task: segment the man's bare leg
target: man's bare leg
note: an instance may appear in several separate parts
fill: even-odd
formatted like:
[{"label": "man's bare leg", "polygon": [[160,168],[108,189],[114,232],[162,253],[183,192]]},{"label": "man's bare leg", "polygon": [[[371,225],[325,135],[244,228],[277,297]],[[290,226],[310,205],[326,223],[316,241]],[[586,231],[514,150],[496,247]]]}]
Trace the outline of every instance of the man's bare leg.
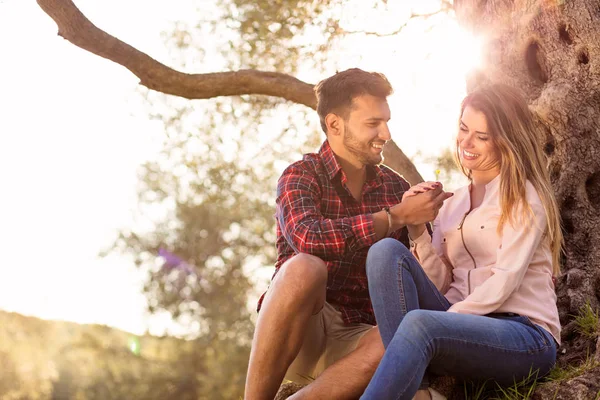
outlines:
[{"label": "man's bare leg", "polygon": [[258,318],[254,334],[245,389],[245,400],[272,400],[277,392],[289,367],[299,352],[303,342],[305,328],[311,316],[319,312],[325,305],[327,276],[326,264],[318,258],[307,254],[298,254],[284,263],[274,279],[263,302]]},{"label": "man's bare leg", "polygon": [[384,353],[384,347],[377,327],[374,327],[361,338],[356,349],[329,367],[313,382],[289,398],[294,400],[309,399],[357,399],[361,396],[373,375]]}]

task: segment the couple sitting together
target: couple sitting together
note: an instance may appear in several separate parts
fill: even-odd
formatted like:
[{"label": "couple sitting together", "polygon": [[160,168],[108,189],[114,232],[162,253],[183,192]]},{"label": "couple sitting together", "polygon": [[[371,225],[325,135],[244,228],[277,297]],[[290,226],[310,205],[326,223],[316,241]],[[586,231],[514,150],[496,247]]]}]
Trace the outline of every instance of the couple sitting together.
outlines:
[{"label": "couple sitting together", "polygon": [[455,144],[457,163],[471,183],[449,194],[439,182],[426,182],[411,186],[399,175],[382,164],[382,150],[390,138],[388,97],[393,89],[384,75],[351,68],[322,81],[316,86],[317,110],[326,138],[318,153],[308,154],[285,170],[278,182],[276,207],[278,260],[272,283],[260,302],[245,388],[246,400],[272,400],[284,379],[309,384],[290,398],[297,399],[440,399],[444,397],[428,386],[430,375],[448,375],[473,381],[491,379],[505,386],[529,377],[532,371],[541,377],[553,367],[561,334],[553,279],[559,272],[559,255],[562,242],[559,215],[533,118],[525,100],[517,91],[504,85],[488,85],[471,92],[462,103]]}]

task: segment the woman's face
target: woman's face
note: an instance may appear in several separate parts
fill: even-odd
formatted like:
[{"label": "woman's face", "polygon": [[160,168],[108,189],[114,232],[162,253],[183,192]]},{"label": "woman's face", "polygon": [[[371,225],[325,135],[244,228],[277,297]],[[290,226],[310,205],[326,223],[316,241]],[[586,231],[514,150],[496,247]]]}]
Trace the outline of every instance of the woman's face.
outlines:
[{"label": "woman's face", "polygon": [[484,114],[469,106],[466,106],[460,120],[457,140],[459,160],[464,168],[471,170],[473,174],[485,172],[499,172],[500,161],[499,152],[493,141],[488,129],[487,119]]}]

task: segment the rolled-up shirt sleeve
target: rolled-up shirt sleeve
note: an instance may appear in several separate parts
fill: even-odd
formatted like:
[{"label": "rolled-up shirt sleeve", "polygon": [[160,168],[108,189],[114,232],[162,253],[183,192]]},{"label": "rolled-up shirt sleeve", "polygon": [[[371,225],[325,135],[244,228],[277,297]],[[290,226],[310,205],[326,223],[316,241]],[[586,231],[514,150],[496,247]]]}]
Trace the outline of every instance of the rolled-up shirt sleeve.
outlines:
[{"label": "rolled-up shirt sleeve", "polygon": [[286,240],[296,253],[305,253],[317,256],[324,260],[338,259],[348,253],[372,245],[376,240],[373,214],[365,214],[335,219],[324,218],[320,210],[322,194],[316,177],[311,174],[296,168],[288,168],[279,179],[277,190],[276,211],[276,218]]}]

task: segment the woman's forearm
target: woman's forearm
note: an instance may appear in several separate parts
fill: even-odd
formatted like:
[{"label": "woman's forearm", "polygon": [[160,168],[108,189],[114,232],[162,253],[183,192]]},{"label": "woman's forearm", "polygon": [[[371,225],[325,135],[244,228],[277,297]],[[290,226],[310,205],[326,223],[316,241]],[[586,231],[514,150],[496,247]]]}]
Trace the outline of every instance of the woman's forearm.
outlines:
[{"label": "woman's forearm", "polygon": [[408,232],[411,239],[414,240],[418,238],[422,235],[426,228],[426,224],[421,224],[419,225],[407,225]]}]

